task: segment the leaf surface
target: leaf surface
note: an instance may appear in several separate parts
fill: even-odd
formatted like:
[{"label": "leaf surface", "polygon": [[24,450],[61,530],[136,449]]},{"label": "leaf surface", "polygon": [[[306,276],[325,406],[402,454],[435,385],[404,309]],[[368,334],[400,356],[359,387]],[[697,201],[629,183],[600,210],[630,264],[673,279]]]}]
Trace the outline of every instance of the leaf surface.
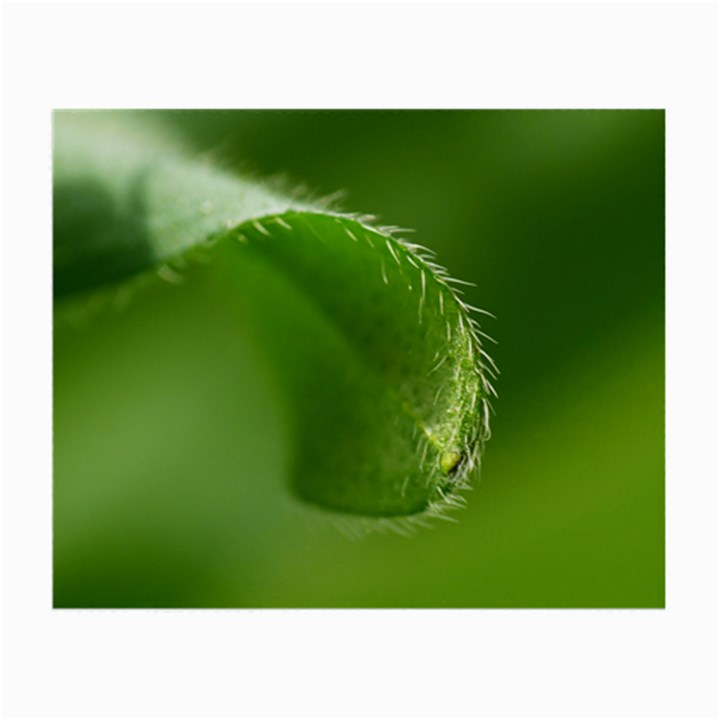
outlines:
[{"label": "leaf surface", "polygon": [[[324,203],[298,199],[191,154],[144,114],[58,112],[55,116],[54,171],[54,293],[59,317],[110,303],[138,302],[144,285],[163,282],[182,286],[200,273],[211,279],[210,287],[238,309],[238,322],[248,322],[264,348],[285,394],[293,435],[291,486],[297,497],[341,513],[378,517],[438,515],[458,504],[488,432],[491,362],[483,349],[479,327],[446,274],[425,249],[404,241],[393,228],[376,227],[369,217],[341,213]],[[91,320],[102,322],[102,310]]]}]

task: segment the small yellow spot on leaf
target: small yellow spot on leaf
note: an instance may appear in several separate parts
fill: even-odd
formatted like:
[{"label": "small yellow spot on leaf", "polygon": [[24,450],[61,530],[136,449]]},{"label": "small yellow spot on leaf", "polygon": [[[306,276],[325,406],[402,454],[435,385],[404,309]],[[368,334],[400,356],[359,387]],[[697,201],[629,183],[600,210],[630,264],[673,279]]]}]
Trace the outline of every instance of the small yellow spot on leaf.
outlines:
[{"label": "small yellow spot on leaf", "polygon": [[451,450],[444,452],[440,459],[440,465],[444,474],[449,474],[457,468],[462,459],[461,453],[455,450]]}]

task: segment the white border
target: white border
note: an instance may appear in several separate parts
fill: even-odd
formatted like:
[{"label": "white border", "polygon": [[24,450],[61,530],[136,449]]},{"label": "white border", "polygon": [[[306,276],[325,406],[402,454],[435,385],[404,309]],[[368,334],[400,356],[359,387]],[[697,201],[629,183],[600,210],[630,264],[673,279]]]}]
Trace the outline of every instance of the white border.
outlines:
[{"label": "white border", "polygon": [[[689,717],[717,713],[717,401],[717,162],[718,140],[717,6],[713,3],[445,3],[246,3],[6,4],[3,8],[3,226],[3,638],[4,710],[11,716],[294,717],[618,716]],[[49,112],[52,107],[584,107],[667,108],[667,236],[668,340],[667,447],[668,609],[664,611],[232,612],[54,612],[50,610],[50,177]]]}]

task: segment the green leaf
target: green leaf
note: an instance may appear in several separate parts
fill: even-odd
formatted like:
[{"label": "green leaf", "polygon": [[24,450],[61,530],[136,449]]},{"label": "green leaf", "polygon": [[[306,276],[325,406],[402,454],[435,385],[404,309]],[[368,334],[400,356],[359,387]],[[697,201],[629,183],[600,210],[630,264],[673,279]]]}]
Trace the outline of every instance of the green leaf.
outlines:
[{"label": "green leaf", "polygon": [[102,308],[110,303],[138,302],[144,286],[154,283],[182,284],[209,277],[209,287],[238,309],[238,323],[249,323],[274,367],[285,392],[294,441],[291,484],[296,496],[334,511],[374,517],[436,515],[463,503],[458,491],[466,487],[488,432],[491,362],[482,347],[479,327],[448,276],[427,250],[400,238],[397,229],[373,226],[372,218],[338,212],[324,202],[299,199],[191,154],[171,138],[167,130],[145,113],[55,113],[54,174],[54,292],[57,310],[56,333],[66,319],[92,315],[92,322],[102,322]]}]

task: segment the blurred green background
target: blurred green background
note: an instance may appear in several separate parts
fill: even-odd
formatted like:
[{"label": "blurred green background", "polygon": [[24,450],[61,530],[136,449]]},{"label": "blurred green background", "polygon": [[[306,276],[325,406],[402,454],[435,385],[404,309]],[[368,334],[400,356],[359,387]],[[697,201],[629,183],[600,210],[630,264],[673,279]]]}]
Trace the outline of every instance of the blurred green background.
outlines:
[{"label": "blurred green background", "polygon": [[467,301],[497,315],[482,325],[499,343],[492,353],[501,371],[490,440],[466,510],[409,538],[385,532],[351,540],[320,512],[296,502],[285,490],[287,429],[277,381],[248,329],[202,276],[181,286],[157,285],[140,294],[126,307],[75,328],[56,321],[54,354],[54,605],[63,607],[664,607],[664,113],[660,111],[492,111],[194,112],[158,113],[158,119],[199,153],[209,153],[225,165],[264,177],[279,174],[322,195],[346,189],[345,209],[379,214],[383,222],[416,229],[413,240],[432,248],[452,275],[478,284],[464,293]]}]

